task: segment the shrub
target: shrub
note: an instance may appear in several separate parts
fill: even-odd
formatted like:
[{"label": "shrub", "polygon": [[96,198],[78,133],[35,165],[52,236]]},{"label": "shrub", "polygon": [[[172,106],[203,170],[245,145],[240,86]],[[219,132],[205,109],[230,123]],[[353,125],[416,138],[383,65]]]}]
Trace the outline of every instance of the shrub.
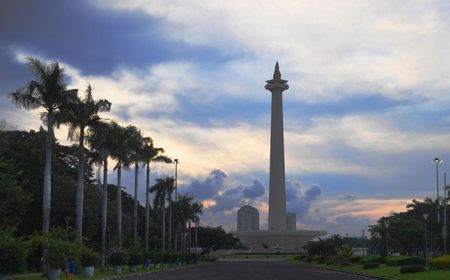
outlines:
[{"label": "shrub", "polygon": [[10,233],[2,232],[0,235],[1,242],[0,243],[0,273],[9,274],[7,273],[21,272],[26,270],[26,259],[28,251],[28,244],[22,240],[13,238]]},{"label": "shrub", "polygon": [[378,268],[380,264],[376,262],[368,262],[363,264],[363,269],[373,269]]},{"label": "shrub", "polygon": [[118,249],[114,249],[109,255],[109,260],[111,265],[116,266],[121,266],[127,264],[128,256],[127,252],[124,250]]},{"label": "shrub", "polygon": [[74,261],[76,257],[79,256],[81,246],[77,243],[55,238],[47,238],[48,250],[48,264],[50,268],[56,268],[54,269],[64,268],[66,260],[73,259]]},{"label": "shrub", "polygon": [[423,265],[419,265],[418,264],[414,265],[406,265],[401,267],[400,269],[400,273],[404,274],[409,273],[413,273],[425,271],[425,267]]},{"label": "shrub", "polygon": [[384,264],[386,260],[386,258],[382,256],[365,256],[367,257],[363,257],[360,261],[362,264],[370,262],[375,262],[380,264]]},{"label": "shrub", "polygon": [[348,262],[353,263],[360,263],[362,259],[362,257],[360,256],[351,256],[350,258],[349,256]]},{"label": "shrub", "polygon": [[132,250],[129,252],[129,256],[128,263],[130,266],[134,266],[143,264],[144,262],[142,253],[137,250]]},{"label": "shrub", "polygon": [[80,262],[82,266],[94,266],[100,261],[100,257],[99,254],[94,251],[90,249],[85,248],[81,256]]},{"label": "shrub", "polygon": [[425,261],[424,259],[419,257],[405,256],[399,256],[397,257],[391,257],[387,259],[386,260],[386,265],[389,266],[396,266],[415,265],[425,265]]},{"label": "shrub", "polygon": [[429,261],[429,267],[433,269],[450,269],[450,255],[445,255],[447,256],[443,256],[435,258]]}]

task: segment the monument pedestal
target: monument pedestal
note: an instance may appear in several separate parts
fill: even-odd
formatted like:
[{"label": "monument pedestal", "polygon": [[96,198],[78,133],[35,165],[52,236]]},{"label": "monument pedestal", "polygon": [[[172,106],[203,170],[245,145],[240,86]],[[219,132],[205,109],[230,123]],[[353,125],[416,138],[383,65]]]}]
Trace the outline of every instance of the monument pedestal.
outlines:
[{"label": "monument pedestal", "polygon": [[326,235],[326,231],[302,230],[284,230],[280,231],[274,230],[261,230],[259,231],[236,231],[231,233],[238,237],[246,246],[247,246],[253,249],[266,249],[280,251],[293,250],[297,250],[304,246],[307,242],[317,237],[321,236]]}]

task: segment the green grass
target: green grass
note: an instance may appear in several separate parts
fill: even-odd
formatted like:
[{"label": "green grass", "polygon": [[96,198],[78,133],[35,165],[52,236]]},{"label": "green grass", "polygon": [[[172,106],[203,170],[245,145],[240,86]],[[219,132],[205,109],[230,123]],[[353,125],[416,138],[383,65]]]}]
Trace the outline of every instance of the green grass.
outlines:
[{"label": "green grass", "polygon": [[399,280],[437,280],[450,279],[450,271],[438,270],[429,270],[422,272],[407,274],[400,274],[400,267],[394,267],[390,266],[382,265],[378,268],[372,269],[368,269],[364,270],[361,264],[353,264],[348,266],[332,265],[328,265],[322,264],[301,262],[295,261],[296,263],[300,263],[313,266],[318,267],[336,270],[346,272],[355,272],[373,276],[379,276]]},{"label": "green grass", "polygon": [[[144,271],[142,266],[138,266],[136,272],[129,272],[129,268],[124,266],[121,274],[113,274],[112,270],[102,271],[96,268],[95,272],[93,277],[84,277],[83,274],[73,274],[73,280],[98,280],[107,278],[128,276],[131,275],[136,275],[144,273],[160,272],[165,271],[172,271],[194,266],[195,265],[183,265],[185,266],[162,268],[156,269],[152,266],[150,270]],[[25,275],[16,275],[11,278],[18,280],[44,280],[48,279],[40,274],[29,274]],[[65,280],[65,276],[63,272],[61,274],[60,280]]]}]

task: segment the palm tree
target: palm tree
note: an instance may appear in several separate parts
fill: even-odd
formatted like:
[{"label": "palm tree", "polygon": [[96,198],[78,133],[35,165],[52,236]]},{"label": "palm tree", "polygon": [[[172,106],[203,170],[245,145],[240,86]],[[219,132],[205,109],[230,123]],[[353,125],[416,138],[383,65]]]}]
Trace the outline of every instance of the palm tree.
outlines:
[{"label": "palm tree", "polygon": [[145,143],[142,152],[141,157],[142,155],[141,159],[146,167],[146,190],[145,223],[145,250],[147,251],[149,248],[148,242],[149,240],[149,231],[150,219],[149,221],[150,213],[150,203],[149,199],[150,187],[150,162],[160,162],[171,163],[172,161],[171,159],[161,154],[165,152],[163,148],[154,148],[152,139],[149,142]]},{"label": "palm tree", "polygon": [[117,228],[118,240],[118,244],[119,248],[122,248],[122,212],[121,181],[121,177],[122,167],[128,168],[130,163],[129,158],[130,151],[127,145],[127,141],[128,137],[127,133],[127,129],[112,121],[111,126],[111,133],[113,138],[115,139],[113,147],[111,152],[111,156],[117,161],[117,163],[114,169],[117,169],[117,179],[116,208]]},{"label": "palm tree", "polygon": [[84,196],[84,168],[86,157],[86,149],[84,145],[86,141],[85,137],[86,129],[98,126],[101,121],[101,117],[97,113],[110,111],[111,104],[107,99],[94,100],[92,94],[92,88],[89,84],[86,90],[86,94],[84,98],[77,97],[73,102],[68,103],[65,107],[65,112],[61,112],[61,116],[59,119],[58,123],[64,123],[69,126],[68,135],[68,139],[74,141],[78,141],[78,169],[76,199],[76,229],[79,237],[82,237]]},{"label": "palm tree", "polygon": [[138,201],[137,197],[138,191],[138,185],[139,165],[142,155],[142,151],[145,144],[151,141],[151,138],[147,137],[143,137],[143,136],[139,129],[134,126],[128,126],[127,129],[128,142],[128,146],[130,149],[131,154],[130,155],[130,161],[134,163],[135,168],[134,181],[134,205],[133,222],[134,228],[133,233],[134,239],[134,247],[137,247],[138,236],[137,235],[137,226],[138,218],[137,220]]},{"label": "palm tree", "polygon": [[177,197],[179,198],[178,199],[174,204],[175,220],[178,227],[179,232],[182,238],[180,239],[181,245],[180,243],[181,250],[185,251],[185,236],[186,224],[189,220],[191,216],[192,210],[192,205],[193,197],[192,197],[185,195],[181,195]]},{"label": "palm tree", "polygon": [[155,192],[154,203],[154,209],[160,208],[161,212],[162,226],[162,251],[165,252],[165,243],[166,221],[166,210],[165,203],[168,198],[168,194],[172,192],[174,187],[174,177],[167,177],[164,179],[157,179],[155,184],[151,189],[150,187],[150,192]]},{"label": "palm tree", "polygon": [[16,91],[11,93],[12,101],[18,106],[27,110],[44,109],[44,113],[41,113],[41,118],[47,127],[47,132],[45,148],[45,161],[43,187],[43,213],[42,228],[44,233],[48,233],[50,225],[51,191],[51,180],[52,148],[54,141],[55,114],[59,112],[62,106],[76,97],[77,90],[67,90],[65,82],[65,76],[64,71],[57,62],[47,64],[33,57],[27,57],[27,64],[30,70],[37,79],[31,81],[24,87]]},{"label": "palm tree", "polygon": [[115,139],[112,134],[111,124],[107,123],[100,123],[99,125],[94,127],[90,128],[88,140],[89,144],[91,148],[91,153],[95,153],[96,160],[99,164],[103,166],[103,183],[102,206],[102,258],[101,265],[102,269],[105,269],[106,253],[106,241],[107,219],[108,186],[107,180],[108,166],[108,159],[114,146],[114,141]]},{"label": "palm tree", "polygon": [[199,214],[200,215],[204,214],[203,213],[203,204],[196,202],[192,204],[192,221],[194,222],[195,226],[195,244],[194,242],[196,249],[198,246],[198,228],[200,220]]}]

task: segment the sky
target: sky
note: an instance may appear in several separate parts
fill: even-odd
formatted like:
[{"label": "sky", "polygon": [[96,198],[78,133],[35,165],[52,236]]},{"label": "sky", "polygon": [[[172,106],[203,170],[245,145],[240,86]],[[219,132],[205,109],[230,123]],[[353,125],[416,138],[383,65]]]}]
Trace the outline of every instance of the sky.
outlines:
[{"label": "sky", "polygon": [[[84,90],[91,83],[95,98],[105,98],[112,102],[112,111],[101,116],[137,126],[171,157],[179,159],[178,172],[179,192],[196,196],[205,206],[201,224],[214,226],[221,225],[228,230],[236,229],[236,210],[247,203],[259,208],[262,228],[267,228],[270,128],[270,93],[264,89],[265,81],[271,79],[275,63],[279,61],[282,78],[289,81],[290,89],[284,92],[284,115],[287,209],[297,214],[297,229],[322,229],[328,232],[357,236],[378,218],[393,212],[406,210],[405,205],[414,198],[436,197],[435,157],[443,158],[440,171],[450,171],[450,2],[445,0],[415,1],[381,1],[221,0],[198,1],[154,0],[127,1],[119,0],[40,1],[30,0],[2,0],[0,4],[0,119],[20,129],[37,129],[41,124],[37,112],[20,110],[10,102],[9,93],[23,86],[33,78],[25,65],[26,57],[33,56],[48,62],[57,61],[64,67],[69,88]],[[152,179],[173,175],[174,165],[153,164]],[[63,128],[55,132],[61,143],[67,143],[67,129]],[[133,173],[127,172],[123,184],[132,192]],[[140,199],[144,196],[142,173]],[[110,180],[115,180],[115,173],[110,172]]]}]

